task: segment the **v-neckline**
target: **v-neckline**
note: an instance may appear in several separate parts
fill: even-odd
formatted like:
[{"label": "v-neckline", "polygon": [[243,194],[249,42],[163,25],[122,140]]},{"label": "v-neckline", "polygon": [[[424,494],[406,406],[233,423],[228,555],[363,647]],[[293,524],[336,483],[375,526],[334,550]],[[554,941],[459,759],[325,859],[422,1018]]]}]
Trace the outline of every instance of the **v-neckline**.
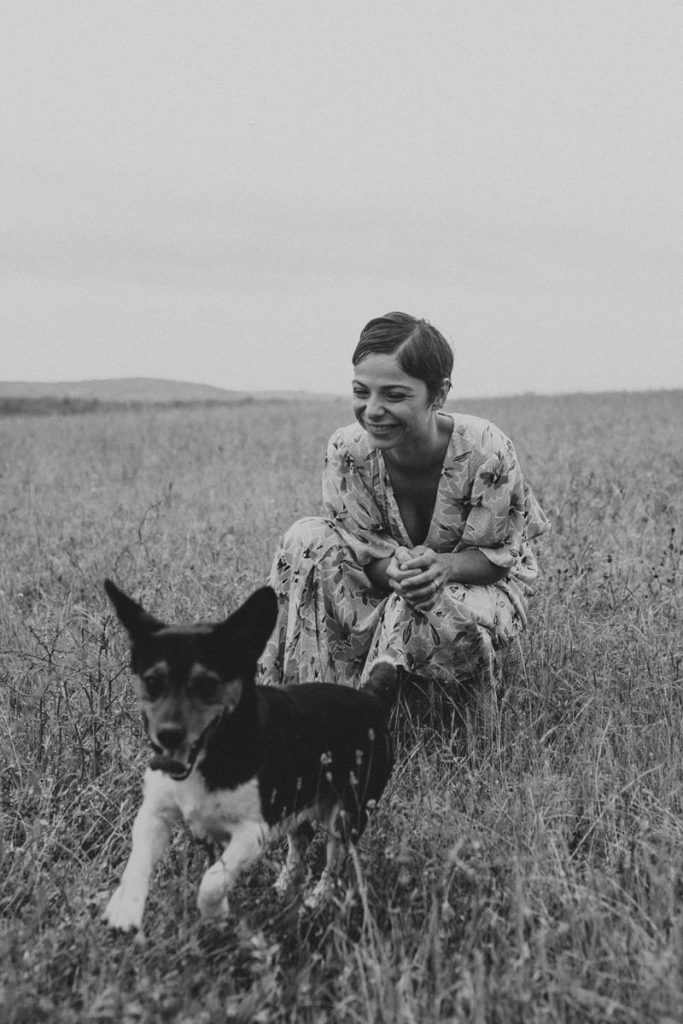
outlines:
[{"label": "v-neckline", "polygon": [[445,477],[444,469],[452,446],[455,433],[455,419],[447,413],[440,413],[449,419],[451,423],[451,430],[441,464],[434,501],[426,534],[422,540],[414,542],[408,532],[395,493],[391,478],[383,452],[379,449],[376,450],[381,464],[382,475],[395,519],[400,528],[402,540],[406,541],[406,546],[413,547],[427,544],[432,533]]}]

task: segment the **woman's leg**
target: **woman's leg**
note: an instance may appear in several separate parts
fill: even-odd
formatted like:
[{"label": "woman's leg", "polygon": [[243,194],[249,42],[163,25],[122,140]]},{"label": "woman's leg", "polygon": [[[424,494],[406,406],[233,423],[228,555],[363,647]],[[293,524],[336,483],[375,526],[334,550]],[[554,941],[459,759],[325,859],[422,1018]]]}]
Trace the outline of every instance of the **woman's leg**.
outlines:
[{"label": "woman's leg", "polygon": [[481,586],[449,585],[444,591],[434,608],[425,614],[414,610],[394,594],[386,601],[380,626],[374,638],[364,669],[365,677],[374,660],[381,655],[387,655],[411,674],[446,685],[465,684],[477,679],[484,685],[494,686],[498,669],[497,653],[519,635],[526,623],[526,611],[521,589],[505,580],[503,585]]},{"label": "woman's leg", "polygon": [[263,682],[274,684],[324,681],[357,686],[367,654],[379,624],[384,598],[375,594],[361,566],[355,563],[348,548],[331,521],[318,517],[309,517],[296,522],[286,533],[273,561],[269,582],[278,595],[279,609],[277,624],[260,661],[260,675]]}]

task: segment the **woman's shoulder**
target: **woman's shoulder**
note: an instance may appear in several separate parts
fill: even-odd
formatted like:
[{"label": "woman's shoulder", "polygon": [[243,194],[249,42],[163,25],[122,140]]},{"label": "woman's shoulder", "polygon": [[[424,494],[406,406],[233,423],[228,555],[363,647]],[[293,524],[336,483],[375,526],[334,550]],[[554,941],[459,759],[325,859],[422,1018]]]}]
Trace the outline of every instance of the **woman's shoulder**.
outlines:
[{"label": "woman's shoulder", "polygon": [[479,452],[483,454],[507,448],[511,445],[511,441],[503,431],[492,422],[487,419],[473,415],[454,412],[450,414],[454,422],[453,433],[453,438],[460,441],[468,450]]},{"label": "woman's shoulder", "polygon": [[363,460],[368,458],[373,450],[369,442],[367,433],[356,423],[351,423],[336,430],[331,436],[328,443],[328,452],[338,451],[342,456],[348,456],[356,460]]}]

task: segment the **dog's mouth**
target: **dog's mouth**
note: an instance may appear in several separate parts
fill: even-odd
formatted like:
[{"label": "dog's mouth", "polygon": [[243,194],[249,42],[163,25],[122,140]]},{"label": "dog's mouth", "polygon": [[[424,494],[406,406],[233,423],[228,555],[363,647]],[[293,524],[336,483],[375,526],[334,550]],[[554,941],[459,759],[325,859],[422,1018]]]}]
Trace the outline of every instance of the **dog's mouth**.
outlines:
[{"label": "dog's mouth", "polygon": [[150,739],[151,746],[155,752],[149,763],[149,767],[153,770],[159,770],[170,776],[175,781],[182,781],[189,776],[204,745],[209,732],[220,716],[213,719],[190,748],[186,761],[182,760],[168,753],[159,745]]},{"label": "dog's mouth", "polygon": [[170,776],[175,781],[182,781],[188,777],[194,765],[194,757],[188,764],[163,753],[160,753],[155,755],[150,759],[149,766],[152,770],[159,770]]}]

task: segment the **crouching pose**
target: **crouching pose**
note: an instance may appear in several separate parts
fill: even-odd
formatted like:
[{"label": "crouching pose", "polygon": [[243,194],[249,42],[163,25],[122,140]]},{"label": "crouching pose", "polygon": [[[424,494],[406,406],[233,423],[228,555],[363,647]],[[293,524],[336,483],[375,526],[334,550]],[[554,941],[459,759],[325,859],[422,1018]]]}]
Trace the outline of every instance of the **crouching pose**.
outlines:
[{"label": "crouching pose", "polygon": [[354,352],[353,407],[357,423],[336,430],[328,444],[323,481],[324,516],[299,520],[287,532],[273,562],[270,581],[279,598],[278,623],[259,665],[263,680],[272,684],[318,681],[359,686],[377,659],[383,656],[407,673],[450,686],[475,679],[491,684],[496,672],[496,655],[527,626],[527,596],[539,570],[530,542],[548,530],[548,522],[523,475],[512,442],[493,423],[468,415],[442,412],[451,383],[453,353],[443,336],[427,322],[399,312],[369,321]]}]

